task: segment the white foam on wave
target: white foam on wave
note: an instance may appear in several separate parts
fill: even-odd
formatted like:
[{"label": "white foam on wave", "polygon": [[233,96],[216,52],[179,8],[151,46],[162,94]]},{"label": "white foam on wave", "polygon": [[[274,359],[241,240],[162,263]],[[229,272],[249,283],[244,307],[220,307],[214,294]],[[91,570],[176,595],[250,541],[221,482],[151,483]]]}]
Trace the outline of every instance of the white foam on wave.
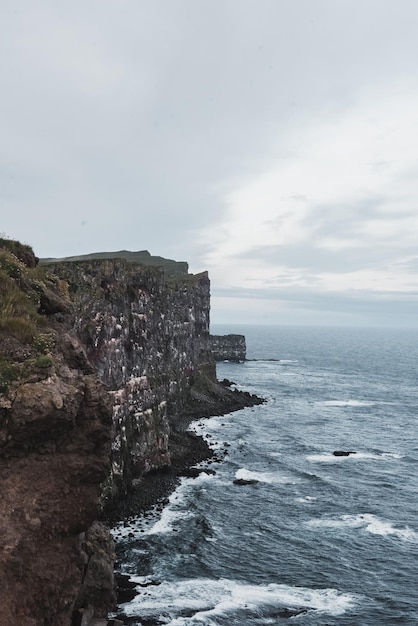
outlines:
[{"label": "white foam on wave", "polygon": [[306,524],[311,527],[328,528],[342,528],[346,527],[355,528],[360,528],[372,534],[383,536],[393,536],[404,541],[414,542],[418,542],[418,533],[408,527],[400,528],[395,527],[390,522],[383,520],[372,514],[358,514],[356,515],[343,515],[336,519],[327,519],[311,520]]},{"label": "white foam on wave", "polygon": [[216,477],[203,471],[196,478],[183,478],[178,488],[171,494],[167,505],[163,510],[160,518],[154,523],[152,527],[144,532],[150,535],[155,534],[172,532],[176,530],[176,525],[182,520],[193,517],[193,513],[187,508],[188,496],[189,489],[213,481]]},{"label": "white foam on wave", "polygon": [[136,539],[144,536],[152,527],[161,516],[161,509],[157,506],[155,506],[149,510],[147,516],[141,515],[133,517],[128,520],[123,520],[110,529],[112,535],[116,541],[122,541]]},{"label": "white foam on wave", "polygon": [[228,424],[228,415],[224,416],[219,416],[193,422],[189,425],[188,430],[193,433],[202,437],[211,449],[215,451],[224,447],[225,443],[225,439],[215,439],[212,435],[212,431],[215,431],[217,435],[220,435],[220,431],[222,427]]},{"label": "white foam on wave", "polygon": [[311,503],[317,500],[317,497],[311,496],[304,496],[306,497],[302,497],[296,498],[296,501],[302,503]]},{"label": "white foam on wave", "polygon": [[306,456],[307,460],[311,462],[334,463],[339,463],[347,461],[380,460],[394,460],[403,458],[401,454],[386,452],[379,453],[365,452],[353,452],[346,456],[342,455],[341,456],[330,453],[322,453]]},{"label": "white foam on wave", "polygon": [[182,520],[193,517],[193,513],[188,508],[188,504],[189,490],[195,487],[218,479],[214,474],[207,474],[204,470],[197,477],[193,478],[182,477],[180,484],[176,489],[169,497],[166,506],[162,509],[156,506],[148,512],[147,516],[141,515],[119,523],[111,530],[113,537],[118,541],[137,539],[150,535],[173,532]]},{"label": "white foam on wave", "polygon": [[[129,617],[137,615],[143,617],[163,616],[171,626],[184,626],[198,622],[211,623],[209,618],[238,611],[257,612],[261,610],[267,613],[282,608],[301,608],[314,610],[334,616],[343,614],[357,603],[358,598],[350,594],[344,594],[334,589],[314,589],[277,584],[253,585],[225,579],[191,579],[169,582],[164,582],[160,585],[138,588],[138,595],[130,602],[123,605],[124,613]],[[180,612],[196,612],[190,617],[178,617]],[[143,582],[138,578],[132,577],[133,582]]]},{"label": "white foam on wave", "polygon": [[403,458],[401,454],[386,452],[379,453],[365,452],[359,452],[351,456],[354,458],[356,457],[360,460],[388,460],[399,459]]},{"label": "white foam on wave", "polygon": [[348,400],[332,400],[317,402],[316,404],[327,406],[342,407],[371,407],[379,403],[375,401],[363,401],[350,399]]},{"label": "white foam on wave", "polygon": [[308,461],[313,462],[324,462],[329,463],[336,462],[340,462],[343,460],[349,459],[352,455],[344,457],[342,456],[334,456],[333,454],[327,453],[323,453],[319,454],[309,455],[306,457]]},{"label": "white foam on wave", "polygon": [[255,480],[259,482],[271,484],[286,484],[290,483],[293,484],[297,481],[295,479],[287,476],[281,476],[277,474],[269,472],[260,472],[249,470],[245,468],[241,468],[235,472],[235,479],[250,480]]},{"label": "white foam on wave", "polygon": [[189,518],[193,515],[188,511],[174,510],[167,507],[163,511],[159,520],[148,530],[146,534],[152,535],[153,534],[166,533],[174,531],[176,523],[181,520]]},{"label": "white foam on wave", "polygon": [[381,453],[380,458],[393,459],[402,459],[403,457],[404,456],[398,453],[394,453],[384,452],[385,453]]}]

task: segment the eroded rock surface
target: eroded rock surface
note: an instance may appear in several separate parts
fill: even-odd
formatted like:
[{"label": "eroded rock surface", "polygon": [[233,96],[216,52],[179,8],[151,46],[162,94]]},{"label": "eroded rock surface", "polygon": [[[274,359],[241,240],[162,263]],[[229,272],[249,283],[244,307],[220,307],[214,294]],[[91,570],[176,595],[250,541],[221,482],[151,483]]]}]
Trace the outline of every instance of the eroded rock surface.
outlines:
[{"label": "eroded rock surface", "polygon": [[[134,508],[146,506],[167,491],[188,462],[192,464],[211,454],[207,444],[184,429],[193,418],[229,412],[256,403],[261,399],[218,385],[209,334],[210,286],[207,274],[187,275],[187,266],[160,268],[142,266],[120,259],[80,260],[49,265],[47,271],[40,269],[30,248],[10,241],[3,252],[0,239],[0,532],[0,626],[69,626],[71,622],[103,617],[114,601],[113,572],[114,547],[107,529],[95,521],[99,512],[134,490],[140,497]],[[165,472],[169,482],[157,479],[158,472]]]},{"label": "eroded rock surface", "polygon": [[89,362],[110,391],[113,403],[113,420],[112,469],[107,486],[107,499],[111,502],[128,492],[135,478],[148,472],[171,466],[172,434],[183,427],[183,417],[191,418],[230,412],[259,400],[218,385],[209,331],[210,297],[210,282],[206,272],[196,275],[179,275],[168,277],[161,268],[140,266],[119,258],[101,260],[81,260],[50,265],[54,272],[67,282],[75,310],[75,328],[86,349]]},{"label": "eroded rock surface", "polygon": [[244,335],[236,334],[229,334],[225,335],[211,335],[211,350],[215,361],[225,361],[242,362],[246,360],[246,341]]},{"label": "eroded rock surface", "polygon": [[[56,290],[54,303],[62,302],[67,314],[60,321],[40,310],[43,294],[58,284],[37,271],[35,258],[28,247],[11,247],[20,257],[0,247],[0,280],[4,288],[0,296],[0,492],[0,624],[26,626],[69,626],[74,604],[87,571],[80,545],[80,533],[86,532],[97,516],[102,482],[108,474],[111,433],[111,406],[105,386],[93,375],[80,342],[71,331],[70,301]],[[8,307],[3,306],[7,297]]]},{"label": "eroded rock surface", "polygon": [[3,443],[0,463],[1,485],[0,516],[0,535],[2,539],[0,557],[0,601],[3,623],[17,623],[23,626],[69,624],[75,598],[78,593],[84,574],[84,565],[77,547],[79,533],[87,529],[97,515],[101,484],[107,475],[109,460],[111,412],[107,394],[100,383],[92,376],[69,371],[64,375],[58,372],[41,381],[17,386],[10,408],[1,410],[1,431]]}]

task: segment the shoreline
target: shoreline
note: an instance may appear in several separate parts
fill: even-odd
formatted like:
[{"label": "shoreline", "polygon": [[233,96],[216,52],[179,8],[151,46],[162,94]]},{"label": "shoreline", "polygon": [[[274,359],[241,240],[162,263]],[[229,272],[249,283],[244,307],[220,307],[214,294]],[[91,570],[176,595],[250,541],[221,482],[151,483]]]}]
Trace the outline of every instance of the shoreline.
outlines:
[{"label": "shoreline", "polygon": [[[203,437],[188,430],[189,424],[198,420],[228,414],[252,406],[264,403],[264,399],[246,392],[231,390],[217,383],[217,401],[212,400],[205,404],[200,397],[198,402],[192,401],[183,409],[177,428],[173,428],[170,437],[171,465],[148,473],[134,481],[132,489],[123,500],[117,503],[103,521],[111,528],[122,522],[127,524],[135,518],[142,515],[146,516],[152,510],[161,512],[167,504],[170,496],[179,484],[182,477],[196,477],[204,471],[217,471],[213,468],[193,468],[196,464],[206,461],[209,466],[222,462],[227,452],[226,448],[215,452]],[[115,574],[117,602],[113,612],[121,620],[124,616],[119,611],[119,605],[134,598],[136,594],[131,583],[129,575],[122,573],[124,547],[122,542],[119,547],[117,534],[114,538],[116,551]]]},{"label": "shoreline", "polygon": [[[210,381],[210,385],[204,391],[197,394],[192,393],[187,403],[183,406],[180,414],[172,428],[169,439],[169,447],[171,455],[171,465],[159,469],[153,470],[134,480],[131,490],[123,499],[113,504],[112,508],[104,513],[101,521],[111,527],[122,521],[125,521],[149,511],[153,507],[164,507],[170,494],[174,491],[181,477],[192,475],[188,470],[197,464],[207,460],[209,464],[220,462],[228,451],[214,452],[202,437],[188,430],[189,425],[196,420],[225,415],[249,407],[264,403],[265,399],[244,391],[232,390],[220,382]],[[197,476],[203,469],[193,475]]]}]

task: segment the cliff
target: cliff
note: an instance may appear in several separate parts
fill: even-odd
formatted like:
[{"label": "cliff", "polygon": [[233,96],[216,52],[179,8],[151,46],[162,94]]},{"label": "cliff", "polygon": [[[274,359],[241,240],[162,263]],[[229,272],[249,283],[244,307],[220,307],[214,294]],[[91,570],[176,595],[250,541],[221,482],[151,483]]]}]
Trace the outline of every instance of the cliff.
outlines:
[{"label": "cliff", "polygon": [[113,407],[112,469],[107,484],[107,497],[119,497],[128,490],[135,476],[170,465],[169,433],[194,380],[205,372],[215,376],[209,348],[209,282],[207,274],[166,279],[161,269],[133,264],[120,259],[60,263],[52,266],[53,271],[68,283],[70,294],[75,307],[75,329],[85,347],[88,359],[94,370],[110,391]]},{"label": "cliff", "polygon": [[115,259],[66,261],[48,266],[62,279],[66,281],[75,310],[75,329],[86,350],[88,360],[94,370],[110,391],[113,407],[112,469],[107,482],[105,496],[110,503],[128,492],[134,479],[150,471],[171,466],[170,438],[182,427],[184,417],[197,417],[229,412],[258,400],[245,394],[235,393],[220,386],[216,380],[216,369],[211,350],[210,326],[210,283],[207,273],[167,276],[163,268],[138,265],[119,258]]},{"label": "cliff", "polygon": [[[53,626],[70,624],[75,601],[87,572],[89,557],[83,545],[84,534],[97,515],[101,484],[108,472],[111,428],[111,408],[106,390],[93,373],[82,348],[69,323],[70,302],[61,283],[38,268],[37,261],[29,247],[0,239],[0,474],[1,478],[0,521],[1,546],[0,551],[0,625],[18,624],[22,626]],[[107,601],[111,602],[112,592],[110,580]]]},{"label": "cliff", "polygon": [[210,340],[211,351],[215,361],[225,361],[225,360],[238,362],[242,362],[246,360],[246,343],[244,335],[234,334],[229,334],[227,335],[211,335]]},{"label": "cliff", "polygon": [[123,250],[115,252],[101,252],[63,258],[47,258],[41,259],[41,264],[54,264],[58,262],[71,262],[78,261],[120,259],[141,265],[156,267],[161,268],[166,276],[181,275],[187,275],[189,270],[187,262],[181,262],[165,258],[158,256],[152,255],[147,251],[131,251]]},{"label": "cliff", "polygon": [[210,284],[207,273],[189,275],[183,266],[168,270],[154,257],[157,266],[140,264],[128,258],[84,258],[51,262],[41,268],[29,247],[0,239],[0,456],[3,498],[0,507],[0,530],[4,539],[0,560],[0,598],[2,609],[0,624],[17,623],[21,626],[60,626],[79,623],[83,614],[104,615],[114,601],[112,561],[113,547],[108,531],[95,521],[101,510],[112,511],[120,499],[135,491],[145,506],[167,489],[154,480],[159,473],[175,478],[187,458],[192,464],[209,452],[200,440],[184,430],[192,417],[225,413],[260,401],[256,398],[218,385],[209,334]]}]

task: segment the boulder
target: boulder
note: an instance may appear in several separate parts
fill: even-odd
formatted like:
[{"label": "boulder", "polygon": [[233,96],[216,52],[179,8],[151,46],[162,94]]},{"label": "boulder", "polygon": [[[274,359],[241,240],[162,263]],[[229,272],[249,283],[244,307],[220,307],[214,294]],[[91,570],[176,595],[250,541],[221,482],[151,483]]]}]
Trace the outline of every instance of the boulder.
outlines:
[{"label": "boulder", "polygon": [[234,479],[233,484],[242,486],[245,485],[257,484],[259,481],[255,479],[245,479],[239,478],[241,479]]},{"label": "boulder", "polygon": [[350,454],[356,454],[356,452],[354,451],[335,450],[334,452],[333,450],[333,455],[339,457],[352,455]]}]

